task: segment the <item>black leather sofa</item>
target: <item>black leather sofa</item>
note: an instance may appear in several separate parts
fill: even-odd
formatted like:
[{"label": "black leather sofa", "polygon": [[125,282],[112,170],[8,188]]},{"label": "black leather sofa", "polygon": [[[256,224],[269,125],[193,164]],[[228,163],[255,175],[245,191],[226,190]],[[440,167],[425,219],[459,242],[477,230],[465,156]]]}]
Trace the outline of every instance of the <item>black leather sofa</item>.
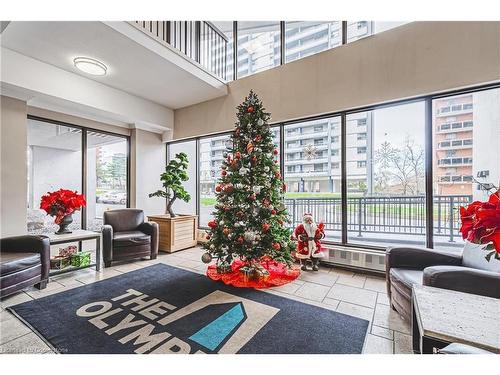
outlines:
[{"label": "black leather sofa", "polygon": [[48,237],[44,236],[26,235],[0,239],[0,298],[7,296],[33,285],[39,289],[44,289],[48,283],[50,266],[50,243]]},{"label": "black leather sofa", "polygon": [[104,211],[102,232],[103,248],[103,258],[105,267],[110,267],[113,261],[148,257],[151,259],[156,259],[158,252],[158,245],[159,241],[158,224],[153,222],[145,222],[143,210],[136,209],[117,209],[117,210]]},{"label": "black leather sofa", "polygon": [[493,271],[479,268],[466,267],[471,263],[460,254],[447,253],[433,249],[406,247],[389,247],[386,252],[386,274],[387,290],[392,308],[409,321],[411,314],[412,285],[417,284],[424,285],[491,297],[500,299],[500,262],[492,258],[491,262],[498,262],[488,265],[498,268]]}]

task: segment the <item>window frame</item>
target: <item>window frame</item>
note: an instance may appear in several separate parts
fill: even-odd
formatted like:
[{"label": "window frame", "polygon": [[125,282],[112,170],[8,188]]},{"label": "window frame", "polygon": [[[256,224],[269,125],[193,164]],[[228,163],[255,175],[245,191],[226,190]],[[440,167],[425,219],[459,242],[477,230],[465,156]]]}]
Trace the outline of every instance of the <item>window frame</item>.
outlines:
[{"label": "window frame", "polygon": [[[71,123],[33,115],[28,114],[27,119],[51,124],[55,126],[63,126],[81,130],[82,134],[81,135],[82,139],[81,143],[82,149],[81,172],[82,193],[86,198],[88,189],[87,188],[88,179],[87,166],[87,133],[90,131],[125,139],[127,143],[127,156],[126,171],[127,175],[126,180],[127,196],[126,207],[129,208],[130,206],[131,180],[130,176],[131,166],[131,136],[112,132],[95,128],[83,126]],[[87,230],[87,209],[85,206],[81,208],[81,229]]]}]

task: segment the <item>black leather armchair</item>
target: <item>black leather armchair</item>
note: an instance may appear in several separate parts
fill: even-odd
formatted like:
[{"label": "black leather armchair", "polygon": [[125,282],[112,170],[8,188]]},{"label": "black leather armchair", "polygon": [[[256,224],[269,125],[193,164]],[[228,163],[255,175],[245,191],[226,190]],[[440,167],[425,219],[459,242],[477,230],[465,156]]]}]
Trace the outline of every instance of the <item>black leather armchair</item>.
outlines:
[{"label": "black leather armchair", "polygon": [[7,296],[33,285],[39,289],[45,288],[48,282],[50,266],[50,243],[48,237],[44,236],[24,235],[0,239],[0,298]]},{"label": "black leather armchair", "polygon": [[411,315],[411,308],[412,286],[418,284],[492,297],[500,299],[500,262],[498,262],[498,272],[464,266],[464,260],[461,254],[447,253],[432,249],[405,247],[389,247],[386,252],[386,274],[387,290],[392,308],[405,318],[409,319]]},{"label": "black leather armchair", "polygon": [[153,259],[157,258],[159,237],[158,230],[158,224],[153,222],[144,222],[144,214],[142,210],[136,209],[118,209],[104,212],[102,232],[103,244],[103,257],[105,267],[110,267],[113,261],[147,257]]}]

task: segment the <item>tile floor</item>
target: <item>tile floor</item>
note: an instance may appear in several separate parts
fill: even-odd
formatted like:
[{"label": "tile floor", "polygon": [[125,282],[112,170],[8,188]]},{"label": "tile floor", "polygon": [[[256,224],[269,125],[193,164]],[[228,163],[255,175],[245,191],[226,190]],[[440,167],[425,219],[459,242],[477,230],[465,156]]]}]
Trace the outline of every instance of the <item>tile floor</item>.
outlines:
[{"label": "tile floor", "polygon": [[[385,287],[385,281],[382,277],[369,276],[340,269],[323,266],[319,272],[303,272],[299,278],[290,284],[266,290],[267,292],[365,319],[371,321],[364,348],[364,353],[391,354],[411,354],[410,325],[390,308]],[[63,291],[128,272],[157,263],[163,263],[195,272],[204,274],[207,266],[201,262],[202,249],[197,247],[170,254],[160,253],[158,259],[123,263],[114,263],[112,267],[98,272],[92,269],[85,269],[51,278],[47,288],[40,291],[32,287],[25,291],[3,299],[0,304],[0,353],[51,353],[50,348],[5,308],[9,306]]]}]

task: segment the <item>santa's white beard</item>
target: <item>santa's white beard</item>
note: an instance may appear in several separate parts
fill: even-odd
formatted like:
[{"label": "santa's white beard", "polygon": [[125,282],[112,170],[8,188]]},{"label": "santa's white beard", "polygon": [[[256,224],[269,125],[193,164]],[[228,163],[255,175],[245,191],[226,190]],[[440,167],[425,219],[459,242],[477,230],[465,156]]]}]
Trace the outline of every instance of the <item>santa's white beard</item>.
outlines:
[{"label": "santa's white beard", "polygon": [[[304,223],[304,228],[308,236],[309,237],[314,239],[315,235],[317,229],[317,225],[314,223],[309,223],[311,224]],[[309,240],[308,243],[308,247],[311,252],[311,256],[315,252],[317,248],[314,240]]]}]

